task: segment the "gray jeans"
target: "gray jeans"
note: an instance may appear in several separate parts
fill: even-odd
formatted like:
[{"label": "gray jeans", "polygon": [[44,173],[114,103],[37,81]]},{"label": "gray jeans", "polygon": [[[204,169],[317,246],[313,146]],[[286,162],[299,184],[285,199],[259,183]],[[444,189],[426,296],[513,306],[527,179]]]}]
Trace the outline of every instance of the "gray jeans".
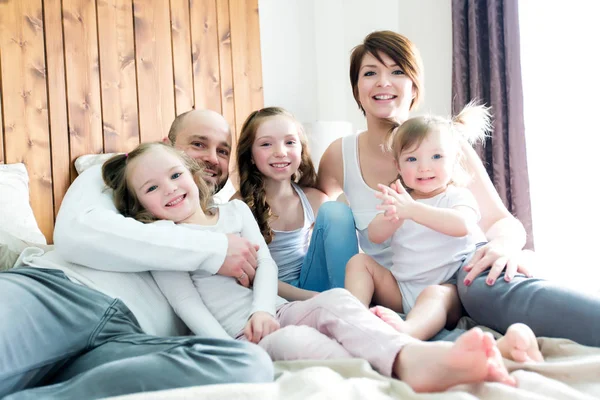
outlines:
[{"label": "gray jeans", "polygon": [[157,337],[143,333],[134,316],[122,302],[87,287],[73,283],[60,271],[29,268],[17,268],[0,274],[0,398],[13,400],[20,399],[92,399],[132,393],[209,384],[240,382],[267,382],[273,380],[273,365],[267,354],[257,346],[246,342],[194,337]]},{"label": "gray jeans", "polygon": [[[503,281],[503,272],[493,286],[487,286],[486,281],[488,271],[484,271],[468,287],[462,282],[468,273],[461,268],[458,273],[457,285],[460,299],[467,314],[480,325],[486,326],[502,334],[510,325],[519,322],[527,324],[538,337],[566,338],[587,346],[600,347],[600,295],[579,292],[571,288],[566,288],[555,282],[518,275],[510,282]],[[443,328],[432,340],[454,341],[465,331],[460,329],[449,331]]]},{"label": "gray jeans", "polygon": [[467,287],[462,283],[467,273],[461,268],[458,277],[458,290],[461,301],[468,315],[478,323],[489,327],[503,334],[511,324],[519,322],[527,324],[537,336],[546,337],[566,338],[583,345],[600,347],[600,294],[583,293],[555,282],[518,275],[510,282],[504,281],[502,273],[493,286],[488,286],[485,281],[489,271],[484,271]]}]

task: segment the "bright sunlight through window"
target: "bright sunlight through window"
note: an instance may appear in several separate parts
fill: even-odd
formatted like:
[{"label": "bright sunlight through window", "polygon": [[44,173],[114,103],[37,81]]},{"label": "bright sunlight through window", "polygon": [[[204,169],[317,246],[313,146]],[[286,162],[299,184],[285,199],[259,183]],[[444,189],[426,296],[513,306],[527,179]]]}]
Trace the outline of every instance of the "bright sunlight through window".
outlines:
[{"label": "bright sunlight through window", "polygon": [[525,122],[535,245],[539,260],[537,275],[562,282],[567,285],[600,292],[600,236],[597,231],[600,227],[600,117],[600,61],[598,40],[600,36],[600,1],[592,0],[551,1],[539,0],[521,0],[520,5],[521,52],[524,92]]}]

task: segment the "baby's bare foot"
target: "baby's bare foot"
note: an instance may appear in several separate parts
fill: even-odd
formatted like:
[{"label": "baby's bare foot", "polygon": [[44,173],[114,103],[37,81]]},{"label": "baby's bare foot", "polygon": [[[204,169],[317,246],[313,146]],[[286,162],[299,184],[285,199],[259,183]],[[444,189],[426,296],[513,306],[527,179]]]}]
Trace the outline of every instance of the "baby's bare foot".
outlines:
[{"label": "baby's bare foot", "polygon": [[417,392],[432,392],[443,391],[458,384],[473,383],[488,381],[499,382],[513,386],[517,383],[509,374],[504,366],[495,342],[491,334],[482,332],[479,328],[474,328],[458,338],[454,344],[446,342],[417,342],[406,345],[401,351],[394,365],[394,371],[400,379],[408,384]]},{"label": "baby's bare foot", "polygon": [[497,341],[499,350],[504,358],[512,360],[516,362],[524,362],[533,361],[540,362],[544,361],[543,357],[541,353],[534,333],[528,326],[521,323],[515,323],[509,327],[505,335]]},{"label": "baby's bare foot", "polygon": [[406,322],[400,317],[397,313],[390,309],[382,306],[376,306],[371,308],[370,307],[370,311],[397,331],[405,333],[407,332]]}]

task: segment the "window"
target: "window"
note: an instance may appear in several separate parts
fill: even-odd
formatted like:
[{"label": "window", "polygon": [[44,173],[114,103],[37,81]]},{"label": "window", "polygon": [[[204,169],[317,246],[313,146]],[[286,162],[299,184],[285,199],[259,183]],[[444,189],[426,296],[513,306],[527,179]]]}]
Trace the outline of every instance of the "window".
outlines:
[{"label": "window", "polygon": [[531,190],[534,241],[540,262],[537,275],[557,280],[568,285],[596,291],[600,290],[600,236],[600,195],[596,195],[600,185],[600,66],[597,40],[600,36],[600,2],[589,0],[555,1],[529,0],[520,2],[521,56],[524,92],[524,106],[528,162]]}]

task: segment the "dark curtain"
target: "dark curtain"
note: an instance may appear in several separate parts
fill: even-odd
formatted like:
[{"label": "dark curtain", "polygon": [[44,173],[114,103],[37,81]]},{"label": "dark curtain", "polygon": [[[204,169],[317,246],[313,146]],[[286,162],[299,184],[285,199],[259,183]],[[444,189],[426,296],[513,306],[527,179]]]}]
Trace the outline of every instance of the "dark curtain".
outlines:
[{"label": "dark curtain", "polygon": [[527,248],[533,249],[532,223],[523,111],[523,96],[520,57],[520,38],[517,0],[452,0],[453,41],[452,109],[455,114],[472,99],[484,103],[492,108],[494,131],[484,145],[476,148],[500,196],[510,212],[522,222],[528,234]]}]

